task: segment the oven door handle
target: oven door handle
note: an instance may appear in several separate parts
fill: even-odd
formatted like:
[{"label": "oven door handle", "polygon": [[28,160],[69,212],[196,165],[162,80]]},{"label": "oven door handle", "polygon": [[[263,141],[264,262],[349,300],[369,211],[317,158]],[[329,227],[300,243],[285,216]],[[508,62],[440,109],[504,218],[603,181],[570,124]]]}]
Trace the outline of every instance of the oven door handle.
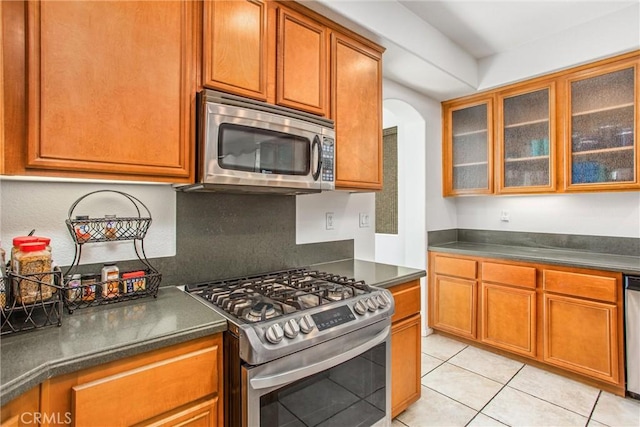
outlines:
[{"label": "oven door handle", "polygon": [[309,364],[281,373],[274,375],[258,376],[250,380],[251,387],[255,390],[275,387],[291,383],[298,380],[334,367],[351,359],[359,355],[383,342],[388,338],[390,331],[390,326],[387,326],[379,333],[371,339],[367,339],[364,343],[360,344],[353,348],[342,353],[326,359],[317,351],[316,361],[313,361]]}]

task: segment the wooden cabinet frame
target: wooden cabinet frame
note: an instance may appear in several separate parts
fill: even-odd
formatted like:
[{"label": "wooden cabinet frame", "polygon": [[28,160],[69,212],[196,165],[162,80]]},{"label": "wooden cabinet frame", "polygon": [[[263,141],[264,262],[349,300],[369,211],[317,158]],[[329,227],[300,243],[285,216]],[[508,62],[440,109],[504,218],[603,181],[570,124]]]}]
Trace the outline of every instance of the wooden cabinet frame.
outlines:
[{"label": "wooden cabinet frame", "polygon": [[[443,143],[443,196],[483,194],[514,194],[610,191],[627,191],[640,189],[640,110],[640,51],[635,51],[528,80],[470,96],[442,102],[443,119],[442,123]],[[628,182],[614,182],[571,184],[571,154],[570,150],[572,142],[571,123],[571,82],[620,70],[634,66],[635,71],[634,114],[635,123],[634,134],[635,139],[633,152],[635,172],[633,180]],[[550,186],[537,186],[505,187],[503,175],[504,169],[504,152],[503,148],[504,132],[502,128],[503,114],[501,103],[505,96],[530,92],[546,86],[550,87],[550,132],[549,137],[550,171]],[[485,189],[454,190],[452,182],[452,123],[451,114],[453,110],[479,103],[494,97],[494,129],[490,137],[491,145],[495,144],[494,166],[491,172],[489,186]]]},{"label": "wooden cabinet frame", "polygon": [[[431,328],[460,338],[471,343],[578,380],[621,396],[625,395],[624,312],[623,305],[622,274],[617,272],[489,258],[442,252],[429,251],[428,284],[428,324]],[[441,307],[442,301],[437,300],[442,280],[473,288],[480,281],[481,295],[474,303],[479,313],[474,324],[467,328],[453,327],[439,318],[442,310],[457,313],[461,311],[457,306]],[[490,307],[487,302],[491,292],[500,292],[502,298],[499,302],[504,308],[510,298],[526,309],[526,313],[513,313],[520,326],[509,323],[510,330],[500,330],[495,334],[491,333]],[[452,273],[467,277],[474,270],[466,267],[478,264],[474,278],[453,277]],[[588,346],[574,351],[574,339],[577,345]],[[437,258],[448,260],[438,267]],[[478,334],[471,333],[477,328]]]},{"label": "wooden cabinet frame", "polygon": [[[443,177],[443,196],[452,196],[474,194],[492,194],[494,191],[494,120],[493,116],[495,97],[493,96],[482,95],[449,102],[443,102],[443,128],[442,151]],[[487,104],[487,150],[486,154],[487,158],[487,185],[485,188],[468,189],[454,189],[453,140],[453,112],[460,110]]]},{"label": "wooden cabinet frame", "polygon": [[[556,188],[557,151],[556,142],[557,138],[556,125],[556,97],[555,82],[551,81],[529,85],[499,92],[496,99],[497,113],[495,128],[496,136],[496,155],[495,170],[496,194],[553,192]],[[507,187],[505,184],[505,169],[506,155],[505,150],[504,101],[508,98],[532,93],[533,92],[548,89],[549,102],[548,106],[549,146],[549,185],[513,187]]]}]

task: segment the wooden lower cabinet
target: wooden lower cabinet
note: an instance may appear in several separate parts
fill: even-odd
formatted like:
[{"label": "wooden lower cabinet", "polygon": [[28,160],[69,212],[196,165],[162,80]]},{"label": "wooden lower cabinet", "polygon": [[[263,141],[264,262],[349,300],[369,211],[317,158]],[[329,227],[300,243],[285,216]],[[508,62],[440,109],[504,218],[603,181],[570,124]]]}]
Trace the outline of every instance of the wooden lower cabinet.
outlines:
[{"label": "wooden lower cabinet", "polygon": [[392,417],[395,417],[420,398],[421,392],[421,326],[420,303],[420,280],[416,280],[395,286],[389,288],[394,297],[395,307],[395,312],[392,318],[391,345],[391,373],[392,377],[391,394]]},{"label": "wooden lower cabinet", "polygon": [[[616,394],[625,395],[625,367],[622,274],[615,272],[468,256],[429,251],[429,327],[492,348],[526,358],[536,365],[559,372]],[[480,286],[480,295],[476,298],[476,286]]]},{"label": "wooden lower cabinet", "polygon": [[40,402],[39,398],[40,392],[40,386],[37,386],[3,406],[0,410],[0,427],[17,427],[38,425]]},{"label": "wooden lower cabinet", "polygon": [[437,328],[468,338],[476,339],[477,295],[477,282],[474,280],[462,279],[436,275],[434,284],[433,293],[432,311],[433,319],[433,327]]},{"label": "wooden lower cabinet", "polygon": [[[76,426],[122,426],[141,425],[166,426],[171,425],[212,426],[223,425],[223,406],[219,401],[223,393],[222,336],[207,337],[168,347],[53,378],[41,384],[40,407],[44,414],[68,414]],[[42,425],[59,425],[56,421]]]},{"label": "wooden lower cabinet", "polygon": [[499,348],[529,356],[535,357],[536,353],[536,291],[521,289],[506,286],[482,283],[481,310],[481,341]]},{"label": "wooden lower cabinet", "polygon": [[619,382],[618,367],[618,347],[617,307],[612,304],[550,294],[545,294],[544,299],[544,353],[543,360],[547,363],[609,382],[615,383]]}]

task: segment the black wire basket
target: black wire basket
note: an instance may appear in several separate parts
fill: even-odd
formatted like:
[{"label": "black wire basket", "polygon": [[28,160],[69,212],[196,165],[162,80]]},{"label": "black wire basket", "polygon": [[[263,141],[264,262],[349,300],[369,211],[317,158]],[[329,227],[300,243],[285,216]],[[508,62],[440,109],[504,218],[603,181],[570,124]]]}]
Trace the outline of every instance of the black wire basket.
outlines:
[{"label": "black wire basket", "polygon": [[[149,262],[144,251],[144,239],[152,221],[150,211],[140,200],[129,194],[113,190],[99,190],[85,195],[76,200],[69,209],[68,218],[65,222],[76,247],[74,259],[71,265],[64,275],[63,302],[70,314],[75,310],[103,304],[109,304],[151,296],[156,297],[162,276]],[[103,281],[99,275],[84,275],[73,277],[79,269],[84,244],[116,241],[132,241],[140,265],[140,269],[119,273],[118,280],[111,279]],[[75,209],[85,198],[106,193],[116,194],[128,200],[137,212],[137,216],[117,217],[119,216],[95,218],[74,216]]]},{"label": "black wire basket", "polygon": [[4,277],[0,277],[0,288],[4,297],[0,299],[0,334],[3,335],[32,330],[49,326],[61,326],[61,321],[63,308],[62,293],[63,289],[62,282],[62,272],[58,269],[45,272],[30,274],[16,274],[7,268]]}]

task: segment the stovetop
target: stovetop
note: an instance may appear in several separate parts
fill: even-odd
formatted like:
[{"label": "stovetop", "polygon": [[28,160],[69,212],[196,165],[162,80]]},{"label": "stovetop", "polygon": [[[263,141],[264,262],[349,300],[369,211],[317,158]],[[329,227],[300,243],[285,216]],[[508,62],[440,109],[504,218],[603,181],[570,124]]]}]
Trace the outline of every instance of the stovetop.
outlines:
[{"label": "stovetop", "polygon": [[299,268],[252,276],[187,285],[184,290],[202,300],[229,320],[229,331],[238,336],[241,358],[251,364],[256,364],[294,352],[350,332],[367,325],[380,321],[389,321],[394,309],[393,298],[389,291],[367,285],[364,281],[305,268]]},{"label": "stovetop", "polygon": [[311,308],[329,304],[336,301],[344,301],[357,296],[371,293],[372,289],[362,281],[358,281],[346,277],[313,270],[301,269],[293,269],[256,276],[211,282],[194,285],[187,285],[187,291],[198,295],[224,311],[239,323],[254,323],[272,319],[288,314],[304,311]]}]

